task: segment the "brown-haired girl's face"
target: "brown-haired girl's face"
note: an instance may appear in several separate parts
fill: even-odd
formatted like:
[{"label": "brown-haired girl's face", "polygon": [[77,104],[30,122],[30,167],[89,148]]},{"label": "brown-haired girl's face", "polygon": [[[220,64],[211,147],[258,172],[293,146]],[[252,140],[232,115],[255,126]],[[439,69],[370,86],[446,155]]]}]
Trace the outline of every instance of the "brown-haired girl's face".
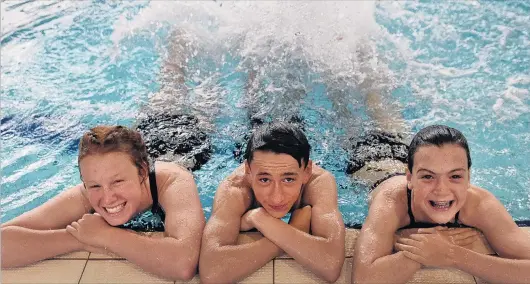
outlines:
[{"label": "brown-haired girl's face", "polygon": [[467,191],[470,186],[470,174],[465,150],[461,146],[453,144],[445,144],[440,147],[436,146],[421,146],[414,155],[414,166],[411,173],[407,170],[408,187],[413,191],[412,208],[419,219],[426,219],[420,221],[427,221],[441,224],[449,222],[454,219],[455,215],[462,207],[466,201]]},{"label": "brown-haired girl's face", "polygon": [[81,176],[85,186],[89,202],[97,213],[98,213],[112,226],[120,225],[125,223],[142,210],[143,198],[146,194],[144,185],[142,183],[142,178],[139,174],[138,169],[132,161],[130,156],[121,152],[111,152],[111,153],[91,155],[84,157],[79,164]]}]

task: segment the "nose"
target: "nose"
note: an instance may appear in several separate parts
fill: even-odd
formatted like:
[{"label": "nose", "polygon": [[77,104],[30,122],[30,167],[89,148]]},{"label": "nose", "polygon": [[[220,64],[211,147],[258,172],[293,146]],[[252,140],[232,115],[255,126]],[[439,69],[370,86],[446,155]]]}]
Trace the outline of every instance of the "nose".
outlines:
[{"label": "nose", "polygon": [[270,198],[272,202],[272,204],[277,205],[283,204],[282,203],[284,198],[283,197],[283,192],[280,185],[277,183],[275,183],[273,188],[271,194]]},{"label": "nose", "polygon": [[439,194],[442,194],[449,191],[448,183],[445,178],[439,178],[434,191]]},{"label": "nose", "polygon": [[102,197],[103,204],[109,205],[110,204],[116,200],[116,197],[114,191],[108,187],[104,187],[102,193],[103,191],[103,199]]}]

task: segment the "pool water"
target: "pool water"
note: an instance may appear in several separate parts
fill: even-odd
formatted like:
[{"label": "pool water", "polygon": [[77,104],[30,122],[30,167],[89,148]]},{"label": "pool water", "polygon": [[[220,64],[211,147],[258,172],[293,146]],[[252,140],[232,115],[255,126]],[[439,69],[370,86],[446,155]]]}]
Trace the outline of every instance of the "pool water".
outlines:
[{"label": "pool water", "polygon": [[[245,94],[249,67],[260,74],[260,83],[270,90],[262,99],[262,107],[269,107],[274,102],[289,101],[290,90],[302,88],[305,92],[297,111],[305,122],[305,129],[312,145],[312,159],[335,175],[339,191],[339,207],[347,224],[362,223],[367,213],[367,188],[345,175],[348,157],[345,145],[352,135],[361,134],[372,125],[362,103],[362,97],[355,83],[358,78],[375,78],[374,82],[389,91],[386,99],[394,102],[412,132],[434,123],[446,124],[462,131],[469,141],[473,161],[472,183],[492,191],[501,201],[516,220],[530,220],[530,38],[530,5],[523,1],[411,2],[263,2],[242,3],[212,1],[175,3],[154,1],[106,2],[2,1],[1,6],[1,132],[2,146],[1,217],[4,222],[38,206],[67,188],[80,182],[76,161],[78,140],[84,131],[97,124],[121,124],[133,126],[138,113],[161,86],[158,74],[167,54],[168,36],[177,25],[192,35],[186,83],[190,90],[190,110],[211,115],[204,123],[212,140],[212,158],[194,173],[206,217],[210,215],[215,189],[222,179],[240,164],[233,154],[235,146],[250,129]],[[367,46],[376,57],[367,63],[355,52]],[[348,114],[337,111],[334,91],[343,102]],[[293,86],[292,75],[304,86]],[[363,69],[365,63],[374,68]]]}]

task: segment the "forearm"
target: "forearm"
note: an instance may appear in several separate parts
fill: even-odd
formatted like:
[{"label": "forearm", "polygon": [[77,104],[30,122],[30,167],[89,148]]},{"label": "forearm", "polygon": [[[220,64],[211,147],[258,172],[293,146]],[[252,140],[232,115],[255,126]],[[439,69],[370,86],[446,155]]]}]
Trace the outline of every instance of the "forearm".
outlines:
[{"label": "forearm", "polygon": [[2,228],[1,232],[2,238],[1,244],[2,268],[9,268],[27,265],[38,261],[74,251],[80,250],[84,247],[79,241],[64,229],[56,230],[36,230],[15,226],[8,226]]},{"label": "forearm", "polygon": [[203,283],[232,283],[241,280],[262,267],[281,253],[281,249],[272,242],[266,238],[262,238],[254,242],[238,245],[211,246],[206,244],[200,259],[200,278]]},{"label": "forearm", "polygon": [[296,260],[296,261],[316,274],[320,277],[333,283],[340,274],[344,260],[344,246],[340,244],[339,236],[325,238],[311,235],[279,220],[270,216],[262,216],[256,223],[256,228],[267,238]]},{"label": "forearm", "polygon": [[354,262],[352,277],[352,283],[405,283],[410,280],[417,271],[421,268],[421,264],[408,258],[401,251],[394,254],[388,255],[377,259],[372,263],[367,264]]},{"label": "forearm", "polygon": [[455,267],[468,273],[481,278],[490,283],[530,283],[530,260],[516,259],[510,259],[493,256],[482,254],[460,247],[455,246],[454,251],[454,255]]},{"label": "forearm", "polygon": [[199,244],[196,244],[196,239],[181,240],[169,237],[156,238],[140,235],[136,233],[116,228],[112,228],[111,234],[106,239],[105,248],[137,265],[144,270],[159,276],[170,279],[186,280],[190,279],[195,275],[198,259]]}]

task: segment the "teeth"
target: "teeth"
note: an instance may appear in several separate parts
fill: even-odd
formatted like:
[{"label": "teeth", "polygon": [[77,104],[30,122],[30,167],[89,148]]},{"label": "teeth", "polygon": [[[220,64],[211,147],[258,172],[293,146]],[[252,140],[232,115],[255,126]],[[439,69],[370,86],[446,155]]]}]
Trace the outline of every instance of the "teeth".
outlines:
[{"label": "teeth", "polygon": [[430,201],[430,202],[433,207],[440,208],[447,208],[451,206],[453,201]]},{"label": "teeth", "polygon": [[107,212],[111,214],[114,214],[120,212],[124,207],[125,203],[123,203],[119,205],[114,207],[104,207]]}]

